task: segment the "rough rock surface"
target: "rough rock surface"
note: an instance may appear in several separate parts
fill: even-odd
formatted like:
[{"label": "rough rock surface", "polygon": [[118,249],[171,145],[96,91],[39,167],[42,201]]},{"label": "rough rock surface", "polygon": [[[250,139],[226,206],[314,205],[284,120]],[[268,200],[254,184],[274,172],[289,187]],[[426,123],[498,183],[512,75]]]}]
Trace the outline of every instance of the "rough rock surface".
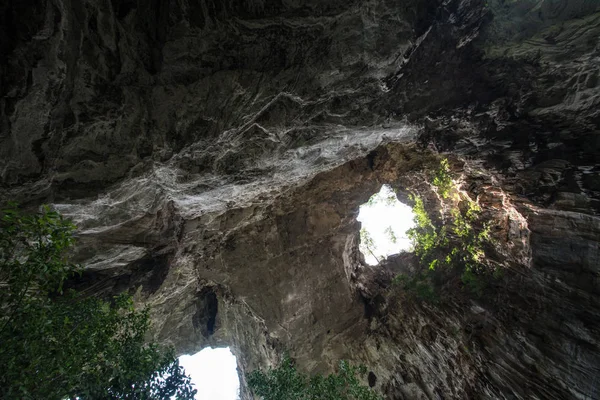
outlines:
[{"label": "rough rock surface", "polygon": [[[600,80],[600,4],[595,0],[464,0],[272,1],[156,0],[6,0],[0,6],[0,201],[14,199],[31,208],[48,201],[79,224],[77,257],[88,269],[76,286],[98,296],[130,290],[139,302],[152,305],[157,340],[175,345],[180,353],[191,353],[209,345],[231,345],[242,373],[273,362],[286,350],[308,371],[329,371],[341,357],[371,367],[374,387],[390,399],[600,399]],[[366,266],[358,251],[358,207],[385,183],[392,185],[403,202],[412,190],[435,202],[435,195],[422,177],[437,153],[447,154],[466,191],[476,198],[494,225],[491,255],[506,273],[481,299],[453,296],[437,306],[416,302],[389,286],[392,277],[413,263],[410,253],[391,258],[379,267]],[[251,398],[242,384],[242,398]]]}]

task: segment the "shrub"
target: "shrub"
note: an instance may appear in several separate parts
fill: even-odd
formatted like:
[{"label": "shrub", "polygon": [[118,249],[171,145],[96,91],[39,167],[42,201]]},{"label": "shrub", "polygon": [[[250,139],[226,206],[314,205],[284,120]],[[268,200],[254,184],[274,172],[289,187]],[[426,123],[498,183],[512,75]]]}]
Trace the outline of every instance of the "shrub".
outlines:
[{"label": "shrub", "polygon": [[327,376],[317,375],[311,377],[298,371],[289,357],[287,355],[278,367],[269,369],[266,373],[258,369],[248,374],[248,384],[253,393],[264,400],[384,400],[367,386],[361,384],[358,377],[366,374],[366,368],[352,366],[344,361],[340,362],[338,372]]},{"label": "shrub", "polygon": [[437,303],[439,300],[427,271],[413,276],[409,276],[405,274],[398,274],[391,283],[395,285],[400,285],[404,290],[413,295],[418,299],[421,300],[432,303]]},{"label": "shrub", "polygon": [[[437,188],[442,200],[442,207],[450,210],[450,218],[444,217],[439,227],[434,224],[426,210],[422,199],[413,193],[410,197],[414,204],[413,209],[415,227],[410,229],[407,233],[412,242],[414,251],[419,258],[421,265],[436,275],[426,275],[422,272],[409,279],[400,278],[396,283],[401,283],[405,289],[420,293],[419,297],[425,299],[431,299],[434,286],[431,281],[447,281],[452,271],[458,271],[463,286],[476,296],[482,296],[485,286],[485,281],[483,277],[488,271],[484,268],[485,258],[484,246],[489,239],[489,227],[482,219],[480,206],[467,195],[458,192],[451,200],[447,196],[452,189],[453,185],[447,160],[443,159],[435,173],[432,184]],[[443,274],[447,276],[443,279],[435,279]]]},{"label": "shrub", "polygon": [[444,158],[440,161],[440,165],[433,175],[432,185],[436,187],[440,196],[444,199],[448,197],[450,191],[453,187],[453,182],[449,166],[448,160]]},{"label": "shrub", "polygon": [[413,210],[415,227],[408,230],[407,233],[408,238],[411,240],[415,254],[420,257],[421,262],[428,264],[430,270],[434,270],[437,263],[434,254],[437,249],[447,245],[447,240],[445,228],[437,229],[431,220],[424,206],[422,199],[415,194],[411,194],[410,198],[414,203]]},{"label": "shrub", "polygon": [[471,268],[472,267],[466,267],[461,276],[461,280],[464,285],[474,294],[478,297],[481,297],[486,286],[484,282],[479,275],[475,274]]}]

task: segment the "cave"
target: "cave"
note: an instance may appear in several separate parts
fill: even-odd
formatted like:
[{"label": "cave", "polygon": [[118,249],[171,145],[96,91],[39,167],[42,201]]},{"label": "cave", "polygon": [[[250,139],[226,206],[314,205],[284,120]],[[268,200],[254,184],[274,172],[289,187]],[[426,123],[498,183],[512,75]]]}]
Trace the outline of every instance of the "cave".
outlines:
[{"label": "cave", "polygon": [[[341,359],[369,368],[364,383],[387,399],[592,399],[600,397],[600,78],[600,3],[595,0],[518,0],[218,1],[207,0],[135,1],[49,0],[41,2],[7,0],[0,5],[0,205],[14,200],[30,211],[46,203],[78,225],[72,259],[86,268],[71,286],[91,296],[107,297],[128,291],[138,307],[150,306],[154,340],[175,349],[178,356],[195,354],[204,349],[229,347],[236,360],[242,400],[252,399],[245,375],[277,364],[287,353],[301,370],[311,374],[333,372]],[[384,186],[423,220],[431,244],[459,249],[431,259],[431,252],[406,250],[386,255],[372,265],[361,252],[360,208]]]}]

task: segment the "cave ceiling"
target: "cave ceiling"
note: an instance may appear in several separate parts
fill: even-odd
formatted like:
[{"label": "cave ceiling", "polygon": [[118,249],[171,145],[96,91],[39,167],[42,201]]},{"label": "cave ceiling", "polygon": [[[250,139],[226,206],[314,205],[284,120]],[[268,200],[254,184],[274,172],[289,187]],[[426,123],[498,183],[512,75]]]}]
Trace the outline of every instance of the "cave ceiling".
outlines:
[{"label": "cave ceiling", "polygon": [[[4,0],[0,6],[0,203],[13,200],[32,210],[46,202],[76,222],[78,243],[73,255],[87,270],[72,286],[101,297],[129,290],[139,304],[151,305],[156,340],[174,345],[180,354],[195,352],[206,346],[232,346],[241,374],[274,363],[286,351],[308,372],[329,372],[341,358],[368,366],[375,389],[390,399],[595,399],[600,397],[600,8],[598,0],[225,0]],[[504,276],[479,299],[460,292],[437,304],[413,301],[390,289],[395,275],[416,263],[410,253],[390,258],[378,266],[368,266],[358,251],[360,223],[356,221],[359,206],[386,183],[408,204],[413,192],[425,199],[432,214],[441,213],[426,175],[443,156],[464,192],[476,200],[493,225],[490,261],[503,268]],[[242,397],[251,399],[242,378]]]}]

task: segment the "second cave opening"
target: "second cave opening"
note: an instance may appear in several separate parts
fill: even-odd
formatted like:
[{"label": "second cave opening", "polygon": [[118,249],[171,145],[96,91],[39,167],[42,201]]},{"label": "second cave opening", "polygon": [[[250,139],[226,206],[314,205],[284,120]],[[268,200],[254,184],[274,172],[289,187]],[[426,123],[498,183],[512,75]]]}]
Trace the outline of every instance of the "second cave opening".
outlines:
[{"label": "second cave opening", "polygon": [[239,396],[240,384],[237,369],[237,361],[229,347],[221,348],[212,348],[208,347],[195,354],[189,355],[184,355],[179,358],[180,364],[191,378],[192,382],[197,390],[196,399],[227,400],[238,400]]}]

